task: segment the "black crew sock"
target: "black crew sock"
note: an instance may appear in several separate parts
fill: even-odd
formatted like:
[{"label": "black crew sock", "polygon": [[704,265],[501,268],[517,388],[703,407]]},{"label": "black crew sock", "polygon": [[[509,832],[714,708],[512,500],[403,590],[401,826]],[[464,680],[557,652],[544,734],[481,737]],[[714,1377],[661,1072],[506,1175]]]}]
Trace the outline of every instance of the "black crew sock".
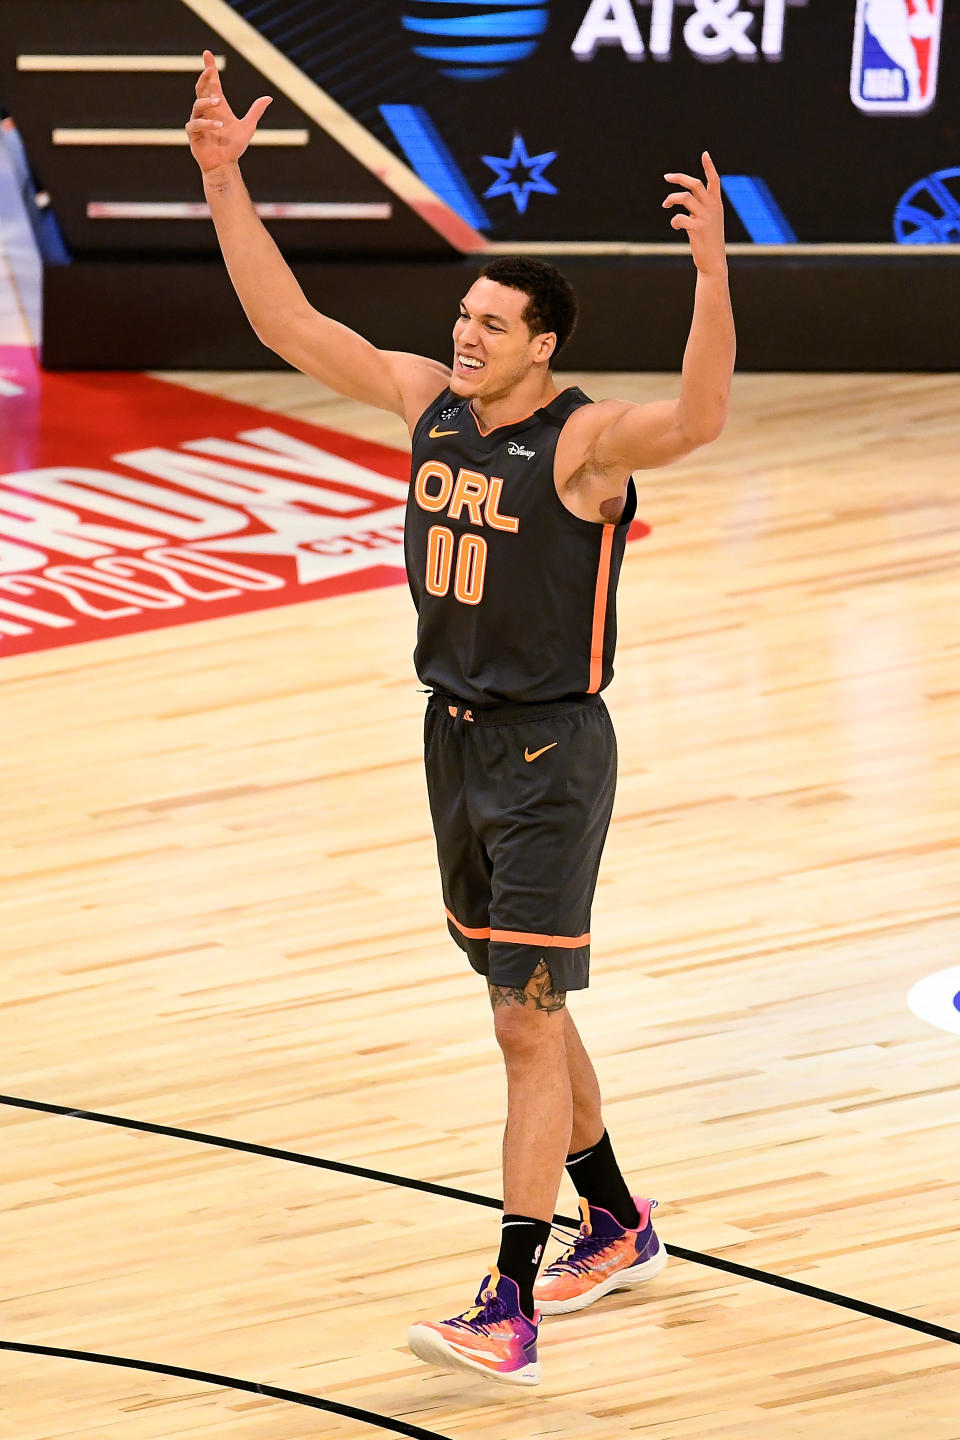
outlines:
[{"label": "black crew sock", "polygon": [[512,1279],[518,1285],[520,1308],[529,1320],[534,1315],[533,1286],[551,1229],[550,1222],[515,1214],[503,1214],[500,1249],[497,1264],[500,1274]]},{"label": "black crew sock", "polygon": [[626,1182],[617,1163],[607,1131],[595,1145],[567,1157],[566,1168],[579,1197],[585,1198],[590,1205],[607,1210],[623,1228],[634,1229],[639,1225],[639,1214]]}]

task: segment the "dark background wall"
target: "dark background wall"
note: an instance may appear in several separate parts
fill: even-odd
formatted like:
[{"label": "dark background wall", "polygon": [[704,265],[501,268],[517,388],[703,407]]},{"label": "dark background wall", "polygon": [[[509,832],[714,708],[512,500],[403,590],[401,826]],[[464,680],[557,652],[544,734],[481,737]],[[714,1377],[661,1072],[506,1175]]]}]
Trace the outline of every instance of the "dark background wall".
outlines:
[{"label": "dark background wall", "polygon": [[[198,56],[204,45],[225,56],[227,95],[241,112],[261,92],[276,96],[262,125],[305,133],[308,144],[251,147],[242,164],[254,200],[281,204],[329,200],[389,207],[389,219],[267,220],[312,302],[382,344],[446,356],[457,301],[482,261],[459,251],[385,181],[371,150],[351,151],[337,140],[310,97],[329,96],[407,171],[418,171],[483,241],[550,247],[581,293],[584,317],[566,358],[578,368],[675,369],[682,357],[696,279],[686,246],[660,207],[665,167],[697,167],[700,148],[708,142],[724,172],[731,275],[743,369],[955,369],[960,324],[960,236],[960,13],[936,0],[902,0],[912,12],[944,13],[936,66],[933,40],[918,41],[927,98],[863,107],[861,80],[884,61],[864,27],[864,0],[788,0],[776,35],[768,24],[775,0],[741,0],[727,32],[710,29],[706,6],[675,0],[671,24],[656,39],[647,0],[605,9],[586,0],[524,0],[525,36],[495,36],[509,8],[474,0],[439,7],[424,0],[331,0],[307,7],[280,0],[205,0],[202,16],[180,0],[0,0],[0,93],[23,138],[36,189],[50,198],[34,215],[45,259],[43,362],[51,368],[280,365],[251,334],[227,280],[209,219],[188,219],[181,209],[203,199],[199,175],[183,144],[64,142],[64,132],[176,132],[188,114],[196,72],[149,68],[150,55]],[[87,56],[142,55],[141,70],[38,69],[23,58],[49,52]],[[163,219],[97,219],[97,206],[149,202],[182,208]],[[664,247],[640,254],[569,254],[569,245],[600,241]],[[427,33],[440,11],[462,22],[463,34]],[[518,139],[539,166],[505,161]],[[296,82],[278,84],[275,62],[296,66]],[[588,13],[622,18],[589,27]],[[906,235],[939,243],[892,243]],[[417,150],[409,126],[429,140]],[[758,242],[780,239],[772,254]]]},{"label": "dark background wall", "polygon": [[[955,259],[827,257],[786,262],[778,257],[733,256],[729,265],[739,341],[738,368],[752,370],[956,370],[960,329],[960,269]],[[264,368],[284,365],[252,333],[221,263],[214,261],[127,261],[123,263],[88,262],[46,267],[44,363],[51,368]],[[557,260],[579,290],[583,318],[563,357],[570,369],[667,370],[680,367],[693,304],[695,270],[688,258],[639,257],[594,259],[562,256]],[[448,360],[457,302],[478,270],[474,260],[419,263],[296,262],[295,270],[311,302],[385,348],[409,349]]]}]

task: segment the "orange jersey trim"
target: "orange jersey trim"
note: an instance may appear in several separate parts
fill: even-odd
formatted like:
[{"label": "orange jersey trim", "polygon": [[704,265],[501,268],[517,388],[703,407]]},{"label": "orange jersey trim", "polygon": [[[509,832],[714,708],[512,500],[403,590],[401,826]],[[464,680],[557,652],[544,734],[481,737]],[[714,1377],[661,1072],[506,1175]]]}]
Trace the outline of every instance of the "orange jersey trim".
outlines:
[{"label": "orange jersey trim", "polygon": [[617,527],[613,524],[604,524],[597,575],[592,633],[588,693],[598,693],[602,681],[603,659],[606,613],[614,532]]},{"label": "orange jersey trim", "polygon": [[[504,422],[500,425],[494,426],[487,430],[483,429],[475,412],[471,401],[468,408],[475,421],[479,434],[485,438],[499,429],[519,424],[531,418],[539,410],[547,406],[537,406],[535,410],[522,417],[512,421]],[[569,389],[574,388],[573,386],[565,386],[547,401],[546,405],[550,404]]]},{"label": "orange jersey trim", "polygon": [[518,932],[499,930],[490,930],[490,938],[492,942],[508,942],[532,945],[548,948],[574,949],[590,944],[590,933],[575,937],[539,934],[527,932]]}]

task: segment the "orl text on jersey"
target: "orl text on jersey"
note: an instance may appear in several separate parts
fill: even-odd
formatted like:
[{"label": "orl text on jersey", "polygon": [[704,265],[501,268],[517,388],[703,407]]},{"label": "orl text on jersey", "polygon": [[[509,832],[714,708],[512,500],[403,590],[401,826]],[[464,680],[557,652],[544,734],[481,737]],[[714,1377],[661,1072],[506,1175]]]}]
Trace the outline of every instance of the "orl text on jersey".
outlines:
[{"label": "orl text on jersey", "polygon": [[[414,496],[417,506],[429,513],[446,512],[447,518],[457,520],[466,512],[471,524],[481,529],[488,528],[514,534],[519,531],[519,518],[501,512],[503,479],[461,467],[455,479],[451,467],[441,461],[428,461],[421,466],[414,482]],[[429,594],[442,598],[449,592],[452,578],[454,596],[462,604],[477,605],[482,601],[488,547],[485,537],[467,532],[458,539],[447,525],[435,524],[427,533],[425,588]]]}]

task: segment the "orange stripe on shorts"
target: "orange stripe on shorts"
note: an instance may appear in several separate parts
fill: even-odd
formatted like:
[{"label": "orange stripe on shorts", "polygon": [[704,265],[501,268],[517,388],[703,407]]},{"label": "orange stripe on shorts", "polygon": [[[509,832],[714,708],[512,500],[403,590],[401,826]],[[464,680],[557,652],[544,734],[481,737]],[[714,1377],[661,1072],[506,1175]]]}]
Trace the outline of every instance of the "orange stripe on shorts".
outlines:
[{"label": "orange stripe on shorts", "polygon": [[485,927],[473,928],[465,926],[459,922],[453,914],[445,906],[445,913],[447,918],[466,938],[479,939],[489,939],[491,936],[491,931],[489,927]]},{"label": "orange stripe on shorts", "polygon": [[478,939],[488,939],[494,942],[514,943],[551,948],[576,949],[590,944],[591,937],[589,932],[576,937],[542,934],[531,932],[518,932],[503,930],[493,930],[489,927],[466,927],[445,906],[445,916],[465,938]]},{"label": "orange stripe on shorts", "polygon": [[549,948],[575,949],[590,944],[590,932],[577,937],[539,934],[528,932],[517,932],[501,930],[492,930],[488,932],[492,942],[501,942],[525,944]]}]

